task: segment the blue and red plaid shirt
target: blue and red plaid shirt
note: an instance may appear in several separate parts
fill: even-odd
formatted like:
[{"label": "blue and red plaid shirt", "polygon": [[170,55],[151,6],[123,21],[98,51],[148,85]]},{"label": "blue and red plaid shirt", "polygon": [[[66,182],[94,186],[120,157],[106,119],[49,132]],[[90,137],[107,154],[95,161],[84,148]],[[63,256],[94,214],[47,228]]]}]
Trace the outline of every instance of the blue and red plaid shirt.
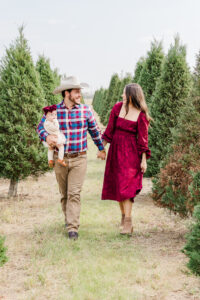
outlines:
[{"label": "blue and red plaid shirt", "polygon": [[[64,99],[61,103],[57,104],[57,117],[59,124],[59,128],[61,132],[65,135],[66,139],[66,143],[64,144],[64,148],[65,152],[71,153],[82,152],[87,150],[87,130],[88,130],[94,142],[100,151],[104,149],[101,137],[101,133],[93,114],[93,113],[89,106],[84,104],[75,105],[72,109],[69,109],[65,106]],[[48,135],[47,131],[45,131],[44,126],[44,122],[46,117],[44,114],[37,128],[37,132],[39,136],[42,141],[46,141],[46,138]]]}]

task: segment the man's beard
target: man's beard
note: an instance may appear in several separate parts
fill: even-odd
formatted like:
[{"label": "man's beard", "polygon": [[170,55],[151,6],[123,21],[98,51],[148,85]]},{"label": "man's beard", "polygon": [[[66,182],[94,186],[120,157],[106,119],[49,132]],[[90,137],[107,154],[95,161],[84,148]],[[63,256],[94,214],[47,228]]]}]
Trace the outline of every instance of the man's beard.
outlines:
[{"label": "man's beard", "polygon": [[[72,97],[70,93],[69,98],[69,99],[74,105],[79,104],[79,100],[78,102],[79,99],[77,99],[77,100]],[[76,103],[76,101],[77,101],[77,102]]]}]

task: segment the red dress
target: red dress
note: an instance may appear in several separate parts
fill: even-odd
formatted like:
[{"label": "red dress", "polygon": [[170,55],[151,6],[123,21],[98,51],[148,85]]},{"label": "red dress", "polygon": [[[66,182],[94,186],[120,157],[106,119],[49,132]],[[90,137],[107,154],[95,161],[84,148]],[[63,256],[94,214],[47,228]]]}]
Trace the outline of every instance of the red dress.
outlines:
[{"label": "red dress", "polygon": [[134,197],[139,193],[142,188],[142,180],[143,176],[140,165],[141,161],[142,153],[146,152],[147,159],[150,157],[151,153],[148,147],[148,127],[149,123],[144,112],[140,112],[137,122],[118,117],[123,103],[118,101],[114,106],[111,112],[108,125],[102,137],[105,140],[110,144],[110,146],[106,163],[102,195],[102,200],[114,200],[119,202],[130,198],[133,202]]}]

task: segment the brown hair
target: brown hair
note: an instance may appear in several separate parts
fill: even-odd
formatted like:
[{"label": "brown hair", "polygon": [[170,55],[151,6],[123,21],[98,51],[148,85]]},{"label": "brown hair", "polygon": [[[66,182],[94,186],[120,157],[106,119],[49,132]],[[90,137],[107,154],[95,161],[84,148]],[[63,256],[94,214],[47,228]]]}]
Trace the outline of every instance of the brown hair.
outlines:
[{"label": "brown hair", "polygon": [[126,99],[127,99],[125,107],[126,111],[126,115],[125,116],[128,114],[129,108],[129,104],[130,102],[133,106],[141,111],[143,111],[146,115],[147,120],[149,121],[153,120],[150,116],[148,110],[147,104],[146,103],[144,94],[142,89],[140,85],[136,83],[132,83],[125,86],[125,91]]},{"label": "brown hair", "polygon": [[68,91],[69,93],[73,90],[71,89],[67,89],[69,90],[63,90],[61,93],[63,98],[65,98],[65,91]]}]

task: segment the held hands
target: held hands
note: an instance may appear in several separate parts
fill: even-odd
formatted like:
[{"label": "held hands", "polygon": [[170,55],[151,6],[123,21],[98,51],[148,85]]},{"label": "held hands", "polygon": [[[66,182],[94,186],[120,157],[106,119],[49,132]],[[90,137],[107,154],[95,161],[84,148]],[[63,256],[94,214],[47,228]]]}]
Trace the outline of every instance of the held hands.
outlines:
[{"label": "held hands", "polygon": [[106,151],[105,150],[103,151],[98,151],[97,156],[97,158],[101,158],[99,159],[104,160],[106,159]]}]

